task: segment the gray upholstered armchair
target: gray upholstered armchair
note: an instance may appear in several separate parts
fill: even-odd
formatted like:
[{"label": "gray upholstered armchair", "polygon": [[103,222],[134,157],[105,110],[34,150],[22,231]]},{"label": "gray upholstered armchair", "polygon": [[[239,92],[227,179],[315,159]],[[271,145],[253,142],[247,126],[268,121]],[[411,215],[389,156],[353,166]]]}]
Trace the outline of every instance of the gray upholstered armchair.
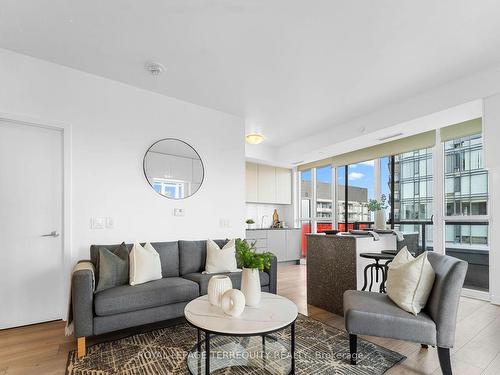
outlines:
[{"label": "gray upholstered armchair", "polygon": [[428,258],[436,274],[435,282],[426,306],[422,312],[415,316],[401,309],[389,299],[387,295],[379,293],[352,290],[344,292],[344,306],[345,326],[350,338],[351,363],[355,366],[357,355],[357,335],[364,335],[391,338],[420,343],[424,348],[429,345],[437,347],[441,369],[444,375],[452,375],[450,349],[454,344],[457,313],[460,296],[467,269],[467,263],[452,257],[429,252]]}]

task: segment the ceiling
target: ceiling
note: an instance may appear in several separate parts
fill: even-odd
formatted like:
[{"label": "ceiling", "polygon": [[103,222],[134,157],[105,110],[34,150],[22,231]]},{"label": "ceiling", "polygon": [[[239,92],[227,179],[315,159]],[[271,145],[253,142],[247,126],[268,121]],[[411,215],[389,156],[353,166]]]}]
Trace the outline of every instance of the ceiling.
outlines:
[{"label": "ceiling", "polygon": [[[145,1],[127,0],[0,0],[0,47],[72,67],[245,118],[248,132],[260,131],[266,136],[266,145],[277,147],[337,125],[387,105],[496,64],[500,62],[500,2],[493,0],[472,1],[450,0],[397,1],[393,0],[340,1],[334,0],[149,0]],[[167,67],[162,77],[154,78],[145,73],[144,64],[149,60],[159,61]]]}]

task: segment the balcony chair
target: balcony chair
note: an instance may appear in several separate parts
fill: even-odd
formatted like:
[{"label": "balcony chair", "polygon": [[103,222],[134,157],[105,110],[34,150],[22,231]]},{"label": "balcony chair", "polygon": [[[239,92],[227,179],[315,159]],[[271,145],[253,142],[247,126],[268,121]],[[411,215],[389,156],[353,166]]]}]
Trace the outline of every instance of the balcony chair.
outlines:
[{"label": "balcony chair", "polygon": [[403,310],[393,303],[386,294],[373,292],[349,290],[344,293],[344,309],[345,325],[350,341],[351,364],[356,366],[357,352],[357,335],[374,336],[409,341],[419,343],[426,349],[428,345],[437,346],[438,355],[442,373],[446,375],[452,375],[450,356],[450,348],[454,346],[457,314],[460,296],[467,269],[467,263],[462,260],[428,251],[428,258],[436,274],[434,285],[426,305],[422,311],[416,316]]}]

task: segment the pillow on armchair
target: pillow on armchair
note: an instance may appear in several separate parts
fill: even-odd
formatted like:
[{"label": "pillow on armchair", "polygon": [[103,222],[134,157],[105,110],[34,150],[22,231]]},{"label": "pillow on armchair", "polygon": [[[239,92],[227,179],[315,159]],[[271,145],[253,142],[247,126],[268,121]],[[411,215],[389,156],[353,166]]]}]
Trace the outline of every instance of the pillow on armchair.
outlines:
[{"label": "pillow on armchair", "polygon": [[424,308],[433,287],[435,277],[435,273],[430,263],[427,258],[427,251],[416,258],[413,257],[405,245],[398,253],[389,265],[386,286],[388,297],[401,308],[406,311],[416,315]]}]

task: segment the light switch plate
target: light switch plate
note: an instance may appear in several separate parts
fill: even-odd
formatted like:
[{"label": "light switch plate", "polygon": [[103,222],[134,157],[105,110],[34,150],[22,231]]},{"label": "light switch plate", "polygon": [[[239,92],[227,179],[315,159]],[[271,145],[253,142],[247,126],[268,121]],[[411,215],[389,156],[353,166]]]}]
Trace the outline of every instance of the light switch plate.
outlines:
[{"label": "light switch plate", "polygon": [[106,226],[106,218],[104,217],[92,217],[91,220],[91,229],[104,229]]}]

